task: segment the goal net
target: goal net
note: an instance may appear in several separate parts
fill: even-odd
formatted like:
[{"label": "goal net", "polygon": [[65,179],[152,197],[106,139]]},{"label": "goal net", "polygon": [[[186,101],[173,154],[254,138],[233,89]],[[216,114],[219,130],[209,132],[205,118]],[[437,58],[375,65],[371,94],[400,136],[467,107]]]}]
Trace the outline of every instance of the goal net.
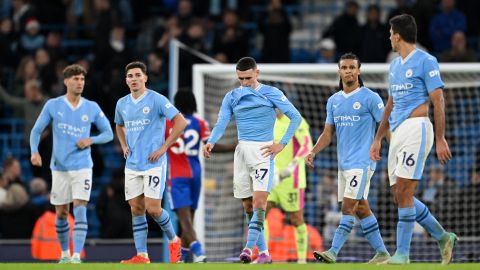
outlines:
[{"label": "goal net", "polygon": [[[447,230],[455,232],[461,239],[454,254],[455,261],[480,261],[480,170],[479,166],[480,148],[480,72],[480,64],[441,64],[442,77],[445,83],[446,137],[454,157],[445,167],[439,164],[435,154],[435,146],[429,156],[416,196],[428,205],[430,210]],[[207,256],[213,261],[222,261],[236,258],[243,247],[246,237],[246,226],[241,201],[233,198],[233,153],[214,153],[211,159],[205,161],[203,205],[201,219],[196,224],[205,245]],[[310,125],[312,138],[315,142],[324,127],[327,100],[338,88],[338,68],[335,64],[319,65],[315,64],[273,65],[258,65],[261,72],[259,79],[263,83],[275,86],[284,91]],[[337,176],[336,142],[334,138],[331,145],[316,157],[314,169],[307,172],[308,185],[305,197],[305,221],[320,233],[325,249],[329,248],[341,215],[337,201]],[[214,127],[224,94],[238,85],[234,65],[219,65],[202,64],[194,66],[193,88],[198,101],[199,113]],[[395,252],[395,237],[397,218],[397,211],[392,199],[387,176],[387,146],[383,143],[382,158],[372,179],[369,197],[370,205],[379,222],[382,235],[390,252]],[[411,256],[412,261],[440,261],[440,254],[436,243],[417,223],[412,241]],[[375,254],[363,237],[357,221],[350,238],[339,255],[339,261],[366,261]],[[364,64],[360,70],[365,86],[375,91],[386,101],[387,97],[388,64]],[[237,139],[236,129],[233,120],[229,125],[220,143],[234,143]]]}]

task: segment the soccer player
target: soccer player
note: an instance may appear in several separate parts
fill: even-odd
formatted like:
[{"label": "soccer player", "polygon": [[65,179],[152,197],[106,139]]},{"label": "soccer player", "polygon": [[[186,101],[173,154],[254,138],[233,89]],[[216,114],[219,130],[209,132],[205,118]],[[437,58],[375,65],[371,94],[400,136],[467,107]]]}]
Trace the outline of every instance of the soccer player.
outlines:
[{"label": "soccer player", "polygon": [[[116,131],[126,160],[125,173],[125,195],[131,208],[134,239],[137,254],[130,259],[121,261],[121,263],[150,263],[147,250],[147,242],[148,226],[145,214],[146,210],[158,224],[167,236],[169,240],[170,258],[170,263],[177,263],[180,257],[180,241],[175,232],[168,213],[161,208],[161,200],[166,185],[167,158],[166,151],[178,138],[183,131],[187,123],[181,113],[163,96],[152,90],[146,88],[147,72],[145,64],[141,62],[131,62],[125,67],[126,83],[132,93],[118,100],[115,115]],[[169,137],[165,139],[165,125],[166,117],[174,123]]]},{"label": "soccer player", "polygon": [[[113,140],[113,132],[107,119],[97,103],[81,97],[85,84],[86,71],[80,65],[70,65],[63,70],[64,82],[66,89],[66,95],[51,99],[44,106],[30,134],[31,162],[34,166],[42,167],[42,159],[38,151],[40,137],[44,129],[51,123],[53,132],[53,153],[50,164],[52,172],[52,187],[50,200],[56,210],[56,229],[62,252],[59,263],[81,263],[80,254],[84,245],[88,227],[86,212],[86,207],[89,200],[92,186],[92,170],[91,145],[105,143]],[[75,220],[72,238],[74,248],[72,257],[70,257],[69,245],[70,231],[69,224],[67,220],[70,205],[72,201]],[[101,133],[95,136],[91,136],[90,131],[93,123]]]},{"label": "soccer player", "polygon": [[383,102],[379,95],[364,86],[360,76],[360,61],[358,57],[350,52],[341,56],[338,64],[340,80],[339,85],[340,90],[329,98],[327,104],[327,115],[324,129],[306,160],[307,165],[313,168],[313,160],[316,154],[329,145],[332,139],[334,128],[336,132],[338,168],[338,199],[342,204],[342,216],[338,227],[335,232],[330,250],[323,252],[314,251],[315,259],[329,263],[335,263],[339,252],[348,238],[353,227],[356,215],[359,218],[362,230],[366,238],[377,253],[368,263],[375,263],[382,262],[390,258],[380,233],[377,219],[371,211],[367,199],[370,185],[370,181],[376,166],[375,161],[371,160],[369,154],[369,147],[372,143],[375,132],[376,123],[381,121],[384,108]]},{"label": "soccer player", "polygon": [[[313,146],[308,124],[303,117],[301,122],[293,137],[285,147],[275,158],[275,177],[279,183],[275,183],[268,198],[267,213],[270,208],[275,206],[279,207],[289,214],[290,221],[295,228],[295,239],[297,251],[297,261],[300,263],[306,263],[308,240],[307,226],[304,221],[303,213],[304,199],[304,195],[306,184],[305,157],[311,150]],[[290,121],[285,115],[277,111],[277,117],[274,127],[274,141],[280,141],[283,135],[287,129]],[[265,230],[265,238],[268,243],[268,230]]]},{"label": "soccer player", "polygon": [[389,72],[389,95],[384,115],[370,150],[372,160],[380,160],[381,141],[390,128],[391,136],[388,158],[388,168],[389,178],[395,200],[398,205],[397,248],[395,253],[386,263],[393,264],[409,264],[409,257],[410,245],[415,221],[421,224],[438,242],[442,257],[442,264],[447,264],[451,261],[453,251],[457,238],[454,233],[446,232],[424,204],[413,196],[424,169],[425,162],[433,144],[434,134],[432,124],[428,116],[429,97],[433,104],[434,112],[436,147],[437,156],[442,164],[446,163],[452,156],[444,136],[445,120],[443,91],[444,85],[441,79],[438,64],[436,58],[416,47],[417,27],[414,17],[405,14],[394,17],[390,20],[390,39],[393,52],[398,52],[400,56],[392,61]]},{"label": "soccer player", "polygon": [[[185,262],[190,252],[193,252],[193,262],[206,262],[206,257],[202,245],[197,239],[193,225],[194,213],[197,208],[201,189],[201,167],[199,159],[200,149],[201,142],[206,142],[210,134],[207,122],[193,115],[197,109],[195,97],[191,91],[179,91],[175,94],[174,101],[175,107],[183,114],[186,119],[188,124],[183,133],[176,142],[168,149],[169,167],[169,184],[171,197],[172,207],[178,215],[181,229],[181,238],[182,244],[180,261]],[[172,126],[172,122],[167,121],[167,127],[166,131],[168,135]]]},{"label": "soccer player", "polygon": [[[256,243],[260,252],[260,263],[270,263],[271,259],[263,234],[263,228],[268,195],[271,189],[274,175],[274,157],[289,143],[301,121],[301,117],[299,113],[281,91],[274,87],[259,83],[257,79],[260,72],[254,59],[250,57],[244,57],[237,62],[236,71],[240,85],[226,94],[221,106],[217,122],[207,143],[203,148],[203,155],[208,159],[215,144],[222,136],[228,123],[233,116],[235,117],[239,142],[234,153],[234,198],[241,198],[247,220],[249,220],[247,242],[239,257],[242,262],[249,263],[252,259],[252,249]],[[276,116],[275,108],[277,108],[290,119],[290,123],[280,142],[274,142],[273,128]]]}]

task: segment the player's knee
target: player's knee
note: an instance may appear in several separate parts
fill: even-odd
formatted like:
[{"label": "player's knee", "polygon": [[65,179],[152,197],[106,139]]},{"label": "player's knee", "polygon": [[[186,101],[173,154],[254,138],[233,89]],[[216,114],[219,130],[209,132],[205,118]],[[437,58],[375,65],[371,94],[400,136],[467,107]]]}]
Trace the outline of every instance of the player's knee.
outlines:
[{"label": "player's knee", "polygon": [[69,213],[68,209],[63,209],[61,210],[57,210],[56,212],[56,216],[60,219],[65,219],[67,218]]},{"label": "player's knee", "polygon": [[164,210],[160,207],[149,207],[147,206],[146,212],[147,211],[149,215],[155,218],[161,217],[160,216]]},{"label": "player's knee", "polygon": [[355,215],[356,213],[356,208],[357,210],[356,204],[353,203],[346,200],[344,200],[344,202],[342,204],[341,211],[343,215]]},{"label": "player's knee", "polygon": [[131,212],[133,216],[137,216],[144,215],[145,213],[145,207],[143,205],[137,204],[130,205]]},{"label": "player's knee", "polygon": [[253,205],[251,197],[250,199],[245,199],[242,201],[243,207],[246,212],[253,212]]},{"label": "player's knee", "polygon": [[370,209],[367,206],[359,205],[358,209],[357,207],[356,215],[361,219],[368,217],[371,213]]}]

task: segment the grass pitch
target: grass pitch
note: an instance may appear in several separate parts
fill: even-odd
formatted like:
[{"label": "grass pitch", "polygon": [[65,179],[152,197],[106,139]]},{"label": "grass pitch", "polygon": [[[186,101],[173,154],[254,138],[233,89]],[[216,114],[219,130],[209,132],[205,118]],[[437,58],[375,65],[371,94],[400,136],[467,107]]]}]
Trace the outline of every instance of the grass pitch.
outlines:
[{"label": "grass pitch", "polygon": [[388,269],[397,270],[431,270],[435,269],[446,270],[476,270],[480,269],[480,264],[467,263],[463,264],[451,264],[447,266],[443,266],[437,263],[415,263],[403,266],[391,266],[387,265],[383,266],[371,265],[355,263],[343,263],[327,265],[328,264],[316,263],[303,265],[295,264],[282,264],[260,265],[228,264],[218,263],[196,264],[177,264],[175,265],[154,263],[146,265],[124,265],[117,263],[87,263],[74,265],[70,264],[36,263],[0,263],[0,270],[51,270],[70,269],[81,270],[85,269],[100,270],[124,270],[128,269],[143,270],[254,270],[258,269],[265,270],[313,270],[317,269],[326,270],[349,270],[353,269],[366,270],[384,270]]}]

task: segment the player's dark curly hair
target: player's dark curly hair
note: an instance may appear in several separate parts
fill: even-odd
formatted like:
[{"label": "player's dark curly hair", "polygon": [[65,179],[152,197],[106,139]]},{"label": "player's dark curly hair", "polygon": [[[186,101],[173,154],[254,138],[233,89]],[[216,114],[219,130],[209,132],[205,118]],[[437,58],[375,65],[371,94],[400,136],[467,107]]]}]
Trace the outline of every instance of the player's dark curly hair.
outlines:
[{"label": "player's dark curly hair", "polygon": [[255,59],[251,57],[243,57],[238,61],[236,66],[236,70],[243,71],[245,71],[251,69],[256,69],[257,67],[257,65]]},{"label": "player's dark curly hair", "polygon": [[408,43],[416,43],[417,37],[417,25],[414,17],[410,15],[406,14],[401,14],[391,18],[389,22],[393,33],[398,33],[403,40]]},{"label": "player's dark curly hair", "polygon": [[130,69],[139,68],[146,76],[147,72],[147,68],[145,64],[143,62],[139,61],[135,61],[130,63],[125,67],[125,75],[127,74]]},{"label": "player's dark curly hair", "polygon": [[87,72],[86,71],[82,66],[77,64],[73,64],[66,67],[65,68],[63,71],[63,76],[65,80],[74,76],[81,75],[86,76]]},{"label": "player's dark curly hair", "polygon": [[[359,57],[356,55],[350,52],[351,53],[346,53],[341,56],[338,62],[338,66],[340,67],[340,61],[347,59],[356,60],[358,64],[358,68],[362,67],[361,66],[361,63]],[[358,79],[360,87],[363,87],[364,85],[364,84],[360,76],[359,74]],[[342,90],[343,90],[343,83],[341,77],[339,80],[339,89]]]},{"label": "player's dark curly hair", "polygon": [[183,114],[187,114],[191,115],[197,112],[197,105],[195,97],[192,91],[188,89],[182,89],[177,92],[174,97],[174,104],[177,109]]}]

